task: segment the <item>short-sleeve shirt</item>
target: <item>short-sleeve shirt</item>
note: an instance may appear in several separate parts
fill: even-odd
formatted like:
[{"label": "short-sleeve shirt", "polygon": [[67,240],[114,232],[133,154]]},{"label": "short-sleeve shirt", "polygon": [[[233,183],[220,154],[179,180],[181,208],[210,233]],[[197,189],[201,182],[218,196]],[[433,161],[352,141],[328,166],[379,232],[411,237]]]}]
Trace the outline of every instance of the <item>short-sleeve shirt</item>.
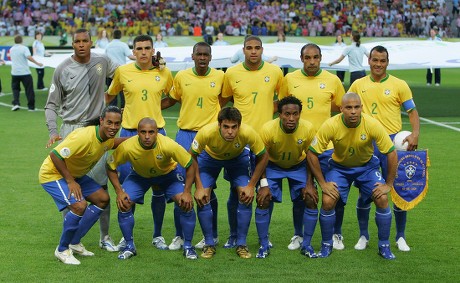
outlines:
[{"label": "short-sleeve shirt", "polygon": [[310,150],[318,154],[323,153],[327,148],[329,142],[332,141],[334,146],[334,151],[331,158],[337,163],[346,167],[358,167],[364,165],[372,158],[374,151],[373,140],[381,153],[386,154],[394,150],[394,145],[383,127],[378,120],[364,113],[361,116],[360,123],[354,128],[348,128],[343,120],[343,114],[337,115],[328,119],[321,127],[311,145]]},{"label": "short-sleeve shirt", "polygon": [[162,70],[155,68],[147,70],[142,70],[134,62],[119,67],[115,72],[112,83],[107,91],[108,95],[118,95],[119,91],[123,91],[125,98],[125,107],[123,113],[122,127],[126,129],[137,129],[138,123],[142,118],[148,117],[152,118],[156,121],[158,128],[162,128],[166,125],[161,110],[161,100],[164,95],[168,94],[173,84],[173,78],[171,72],[167,67]]},{"label": "short-sleeve shirt", "polygon": [[191,68],[177,72],[174,80],[174,85],[169,95],[174,99],[181,103],[181,107],[177,124],[180,129],[186,130],[197,131],[204,126],[217,120],[218,113],[220,109],[219,96],[222,90],[224,75],[222,71],[210,68],[204,76],[201,76],[196,73],[195,68]]},{"label": "short-sleeve shirt", "polygon": [[406,82],[391,75],[388,75],[379,82],[374,81],[370,75],[357,80],[351,85],[349,92],[353,92],[360,95],[363,106],[363,112],[372,116],[381,122],[388,134],[394,134],[398,132],[402,129],[401,106],[408,112],[414,109],[415,105],[413,101],[412,93]]},{"label": "short-sleeve shirt", "polygon": [[213,158],[219,160],[229,160],[238,157],[243,151],[246,145],[248,145],[251,151],[258,156],[265,152],[265,147],[260,137],[254,129],[243,123],[240,125],[238,133],[234,140],[230,142],[224,139],[221,134],[218,122],[214,122],[206,126],[199,130],[192,143],[191,147],[192,153],[199,154],[204,150]]},{"label": "short-sleeve shirt", "polygon": [[363,65],[363,57],[366,55],[367,51],[365,47],[361,45],[358,47],[354,41],[351,45],[345,48],[342,54],[344,57],[348,56],[349,66],[350,73],[351,72],[360,71],[364,70]]},{"label": "short-sleeve shirt", "polygon": [[267,122],[259,133],[265,146],[269,155],[269,160],[274,163],[279,167],[288,169],[300,163],[305,160],[307,152],[316,132],[312,124],[306,120],[300,119],[297,127],[293,133],[285,133],[281,124],[280,117],[273,120],[268,122]]},{"label": "short-sleeve shirt", "polygon": [[274,106],[273,102],[281,87],[283,77],[283,73],[279,67],[263,61],[260,66],[256,71],[250,71],[247,67],[244,62],[229,68],[225,74],[222,95],[223,98],[233,97],[235,107],[241,112],[243,119],[243,123],[247,124],[256,129],[261,129],[263,124],[273,119]]},{"label": "short-sleeve shirt", "polygon": [[114,39],[106,46],[105,51],[106,55],[119,65],[123,65],[126,64],[126,58],[132,54],[131,50],[127,44],[118,39]]},{"label": "short-sleeve shirt", "polygon": [[29,48],[21,44],[16,44],[11,47],[10,52],[10,57],[12,62],[11,69],[11,75],[16,76],[30,75],[31,73],[28,63],[28,57],[31,56],[31,52],[30,52]]},{"label": "short-sleeve shirt", "polygon": [[145,178],[149,178],[161,176],[167,174],[176,168],[178,163],[185,168],[188,168],[192,162],[192,157],[184,148],[168,137],[158,134],[156,142],[151,149],[147,149],[143,148],[137,135],[130,138],[121,143],[109,158],[108,157],[107,164],[112,170],[116,169],[118,165],[130,162],[135,172],[139,175]]},{"label": "short-sleeve shirt", "polygon": [[[99,135],[99,126],[87,126],[89,127],[79,128],[70,133],[61,143],[54,148],[52,152],[59,158],[65,161],[68,170],[74,178],[78,178],[87,174],[107,151],[113,148],[114,144],[114,139],[110,139],[103,141]],[[52,181],[58,180],[63,178],[55,166],[49,155],[43,163],[39,172],[39,179],[40,183],[46,183]]]}]

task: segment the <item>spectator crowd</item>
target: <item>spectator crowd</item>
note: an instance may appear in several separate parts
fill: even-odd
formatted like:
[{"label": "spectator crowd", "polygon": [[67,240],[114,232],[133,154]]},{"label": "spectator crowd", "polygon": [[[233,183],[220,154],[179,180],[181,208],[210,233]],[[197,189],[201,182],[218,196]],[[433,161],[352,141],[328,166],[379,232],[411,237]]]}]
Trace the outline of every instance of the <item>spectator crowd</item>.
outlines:
[{"label": "spectator crowd", "polygon": [[120,30],[124,36],[143,34],[155,35],[160,33],[164,36],[192,35],[201,36],[205,34],[214,35],[221,33],[228,36],[243,36],[250,34],[261,36],[283,34],[290,36],[330,36],[340,34],[349,34],[353,30],[358,30],[364,36],[370,37],[429,36],[429,29],[435,26],[439,27],[441,36],[457,36],[459,31],[451,31],[451,20],[460,23],[458,12],[458,0],[451,0],[452,9],[448,9],[445,0],[430,1],[422,0],[389,0],[385,1],[373,0],[349,1],[327,0],[306,0],[257,1],[219,0],[204,1],[184,0],[163,1],[159,0],[118,0],[106,1],[84,0],[22,0],[10,1],[4,0],[0,9],[0,36],[11,36],[18,35],[33,36],[38,31],[46,35],[62,35],[71,34],[80,27],[90,30],[92,37],[101,34],[104,29],[110,38],[116,28]]}]

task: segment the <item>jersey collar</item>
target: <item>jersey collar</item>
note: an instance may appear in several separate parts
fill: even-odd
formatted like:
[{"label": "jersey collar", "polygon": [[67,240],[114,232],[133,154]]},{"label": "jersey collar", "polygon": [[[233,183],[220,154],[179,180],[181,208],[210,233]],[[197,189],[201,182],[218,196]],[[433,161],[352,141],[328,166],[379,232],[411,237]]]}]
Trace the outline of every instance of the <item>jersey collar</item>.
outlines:
[{"label": "jersey collar", "polygon": [[[142,71],[146,71],[146,70],[142,70],[137,64],[135,61],[134,65],[137,69]],[[147,70],[149,70],[155,69],[155,68],[153,65],[152,67]]]},{"label": "jersey collar", "polygon": [[[342,122],[346,128],[351,128],[345,123],[344,119],[344,115],[342,112],[341,116],[341,120]],[[362,120],[362,115],[360,115],[360,118],[358,124],[357,123],[356,127],[352,127],[355,128],[357,128],[360,124]]]},{"label": "jersey collar", "polygon": [[96,137],[98,140],[98,141],[102,143],[103,141],[101,137],[100,138],[99,130],[100,126],[98,124],[96,127],[95,125]]},{"label": "jersey collar", "polygon": [[[209,66],[206,72],[203,76],[205,76],[209,75],[210,71],[211,73],[211,69]],[[192,68],[193,73],[197,76],[202,76],[200,75],[196,72],[196,68],[194,67],[193,67]]]},{"label": "jersey collar", "polygon": [[[315,77],[321,74],[322,73],[322,69],[320,68],[316,74],[314,74],[314,78]],[[310,76],[305,72],[303,68],[299,69],[301,70],[302,74],[308,77]]]},{"label": "jersey collar", "polygon": [[296,132],[299,126],[299,122],[296,126],[296,127],[293,132],[289,133],[287,133],[283,127],[281,120],[280,118],[279,120],[279,125],[283,133],[288,134],[292,134]]},{"label": "jersey collar", "polygon": [[139,136],[138,135],[138,140],[139,144],[143,149],[147,150],[154,149],[156,147],[157,143],[156,141],[151,147],[147,147],[143,145],[141,141]]},{"label": "jersey collar", "polygon": [[[386,75],[382,80],[381,78],[380,83],[382,83],[386,81],[387,79],[388,81],[389,75],[390,74],[386,74]],[[376,82],[372,76],[373,75],[370,75],[370,79],[372,82]]]},{"label": "jersey collar", "polygon": [[[257,69],[258,70],[259,70],[263,68],[265,62],[262,60],[261,63]],[[251,71],[248,66],[247,66],[245,62],[242,62],[243,67],[247,70],[250,71]]]}]

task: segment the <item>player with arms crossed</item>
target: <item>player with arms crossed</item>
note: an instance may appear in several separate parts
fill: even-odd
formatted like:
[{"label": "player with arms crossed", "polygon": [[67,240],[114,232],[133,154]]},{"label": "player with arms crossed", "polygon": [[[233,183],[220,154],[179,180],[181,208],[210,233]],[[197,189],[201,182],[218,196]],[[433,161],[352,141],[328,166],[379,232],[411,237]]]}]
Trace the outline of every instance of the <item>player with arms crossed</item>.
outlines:
[{"label": "player with arms crossed", "polygon": [[[158,129],[155,121],[150,118],[142,118],[136,128],[139,134],[128,139],[112,153],[108,160],[108,175],[117,195],[117,205],[119,209],[118,219],[121,230],[127,246],[118,254],[118,259],[128,259],[137,254],[133,238],[134,218],[132,207],[135,203],[143,203],[145,193],[153,184],[165,192],[168,201],[172,200],[181,208],[180,219],[184,233],[184,256],[188,259],[197,259],[197,255],[191,243],[194,231],[196,219],[191,192],[191,187],[194,181],[196,164],[187,151],[168,137],[158,134]],[[133,170],[121,185],[118,177],[117,166],[129,161],[133,165]],[[177,163],[181,164],[186,170],[187,175],[184,183],[184,177],[177,168]]]},{"label": "player with arms crossed", "polygon": [[[273,115],[275,111],[276,105],[275,99],[280,90],[283,77],[283,73],[279,67],[266,62],[262,60],[263,47],[260,37],[250,35],[246,37],[244,41],[243,52],[245,56],[245,61],[227,69],[224,78],[221,106],[225,106],[230,99],[233,99],[233,105],[241,112],[244,123],[250,126],[257,131],[262,128],[263,124],[273,119]],[[232,187],[227,205],[230,230],[230,236],[224,247],[229,248],[235,247],[236,233],[236,211],[238,204],[238,199],[235,193],[235,188]],[[254,157],[251,153],[251,163],[254,167]]]},{"label": "player with arms crossed", "polygon": [[[363,103],[363,112],[368,114],[379,120],[386,130],[391,139],[402,129],[401,107],[407,112],[412,129],[412,134],[402,141],[403,143],[408,142],[408,151],[417,149],[420,130],[420,124],[418,112],[410,89],[406,82],[387,73],[387,68],[389,64],[389,55],[387,49],[382,46],[376,46],[371,50],[368,62],[370,67],[370,75],[356,81],[350,88],[350,92],[354,92],[359,94]],[[364,202],[360,197],[357,204],[357,213],[360,230],[360,238],[354,249],[361,250],[366,248],[369,238],[368,225],[370,209],[369,203]],[[407,212],[394,205],[393,208],[395,217],[396,229],[396,245],[400,251],[411,251],[405,240],[405,231],[407,216]],[[387,176],[386,156],[376,152],[374,154],[379,158],[382,170],[383,178]]]},{"label": "player with arms crossed", "polygon": [[[198,42],[193,47],[192,59],[196,66],[185,70],[179,71],[174,78],[174,84],[169,96],[162,100],[162,109],[167,108],[179,102],[181,106],[177,123],[179,129],[176,135],[176,142],[189,151],[192,142],[196,135],[197,131],[206,125],[216,121],[220,106],[219,101],[223,83],[224,73],[208,66],[212,58],[210,45],[204,42]],[[174,215],[176,230],[176,235],[169,247],[170,251],[180,249],[183,244],[183,238],[178,215],[179,209],[175,206]],[[210,204],[213,214],[213,230],[214,244],[218,243],[217,223],[218,209],[218,202],[213,188],[211,192]],[[200,249],[204,248],[205,242],[204,238],[194,246]],[[204,211],[198,206],[198,219]],[[185,173],[184,169],[179,166],[179,169]]]},{"label": "player with arms crossed", "polygon": [[[257,207],[255,211],[255,220],[261,246],[256,257],[259,258],[266,258],[270,252],[268,236],[270,221],[269,207],[271,202],[282,202],[282,182],[284,178],[288,179],[290,190],[291,201],[301,200],[305,202],[307,207],[314,205],[309,203],[314,199],[307,194],[316,194],[309,168],[307,168],[306,155],[311,142],[315,135],[316,131],[311,123],[300,118],[302,110],[302,103],[297,97],[289,96],[279,100],[278,106],[279,118],[273,120],[266,123],[261,130],[260,135],[264,143],[269,155],[269,161],[261,180],[256,198],[257,202]],[[317,257],[308,240],[307,245],[302,247],[302,253],[310,257]],[[305,232],[304,240],[311,239],[313,232],[307,230],[308,224],[304,222]],[[305,208],[303,222],[308,221],[308,216],[309,210]],[[317,213],[315,210],[315,224],[316,226]]]},{"label": "player with arms crossed", "polygon": [[[312,123],[316,132],[330,116],[332,112],[339,112],[337,98],[342,97],[345,92],[344,88],[339,78],[335,75],[327,71],[320,68],[322,57],[321,50],[318,45],[309,43],[302,47],[300,53],[300,58],[303,64],[303,68],[290,73],[286,75],[283,81],[279,98],[281,99],[287,96],[294,96],[301,100],[304,106],[301,113],[301,118]],[[305,201],[300,198],[293,200],[293,209],[294,235],[291,239],[288,249],[293,250],[299,249],[301,246],[306,247],[311,246],[310,241],[315,229],[318,217],[318,211],[317,206],[311,203],[307,210],[307,215],[304,215],[305,205]],[[318,156],[323,173],[328,171],[328,161],[331,157],[333,150],[332,142],[330,143],[327,150]],[[334,233],[334,247],[343,248],[342,233],[339,231]],[[336,214],[343,214],[343,202],[339,200],[336,207]],[[302,238],[304,231],[309,231],[307,239]],[[303,227],[304,223],[304,217],[308,218],[307,224],[309,227]]]},{"label": "player with arms crossed", "polygon": [[[114,106],[108,106],[102,113],[99,126],[90,126],[78,129],[69,134],[49,155],[42,164],[39,174],[39,181],[43,188],[51,195],[60,211],[68,207],[69,211],[64,217],[63,228],[59,244],[55,251],[55,256],[65,264],[79,265],[80,261],[73,256],[73,252],[83,256],[93,256],[94,253],[87,251],[80,241],[99,218],[102,212],[109,204],[110,197],[107,192],[87,174],[90,170],[107,151],[118,146],[123,139],[119,138],[114,139],[121,125],[121,112],[119,108]],[[87,201],[92,202],[88,207]]]},{"label": "player with arms crossed", "polygon": [[[55,142],[63,139],[71,132],[77,128],[99,124],[99,116],[105,107],[104,98],[104,91],[106,78],[112,77],[118,65],[112,61],[105,55],[95,53],[91,53],[91,47],[93,43],[87,29],[78,29],[73,36],[72,46],[74,50],[74,54],[70,57],[59,64],[54,73],[50,87],[48,99],[45,105],[45,110],[46,122],[49,132],[49,140],[46,146],[49,147]],[[104,211],[100,218],[100,247],[109,251],[118,251],[109,235],[110,211],[110,204]],[[101,159],[88,174],[92,178],[105,189],[107,190],[107,177],[105,169],[106,155]],[[57,118],[58,116],[63,120],[59,134],[57,128]],[[65,215],[67,211],[62,212]]]},{"label": "player with arms crossed", "polygon": [[[196,178],[196,187],[195,198],[199,207],[206,212],[199,218],[205,238],[205,245],[201,257],[206,258],[212,258],[216,252],[212,231],[212,210],[208,204],[210,200],[211,188],[215,183],[222,168],[226,169],[232,188],[236,188],[238,197],[237,216],[237,227],[236,252],[240,258],[251,258],[252,256],[248,249],[246,241],[252,215],[252,202],[254,198],[254,189],[268,162],[268,155],[260,137],[251,127],[241,122],[242,116],[238,109],[231,107],[225,107],[218,113],[218,121],[208,125],[199,130],[191,146],[192,157],[197,160],[198,168]],[[254,171],[251,177],[249,158],[249,150],[245,148],[246,144],[257,157]]]},{"label": "player with arms crossed", "polygon": [[[120,137],[129,137],[137,135],[137,125],[141,118],[150,117],[156,121],[159,133],[163,135],[167,135],[164,129],[165,121],[161,112],[161,100],[163,95],[169,93],[173,83],[171,71],[166,67],[154,66],[152,61],[155,51],[152,38],[148,35],[140,35],[134,38],[133,54],[136,58],[135,62],[121,66],[116,70],[111,84],[106,95],[106,102],[110,103],[122,90],[125,97],[125,107],[123,113],[124,118],[122,124],[122,128],[120,132]],[[151,207],[154,223],[154,230],[152,244],[159,249],[169,249],[161,232],[166,205],[164,193],[153,187]],[[117,169],[120,174],[119,179],[122,184],[132,170],[129,160]],[[119,247],[123,248],[124,244],[123,239]]]},{"label": "player with arms crossed", "polygon": [[[352,183],[359,188],[360,195],[367,202],[373,201],[376,206],[375,218],[378,230],[378,249],[381,256],[386,259],[394,259],[395,257],[390,249],[389,240],[392,216],[388,202],[388,195],[395,179],[397,162],[397,155],[392,142],[380,122],[366,114],[362,114],[362,105],[359,95],[355,93],[346,93],[342,99],[341,108],[342,114],[329,118],[319,129],[307,155],[310,167],[322,190],[322,205],[319,217],[322,235],[322,246],[318,256],[323,258],[329,256],[332,251],[332,238],[335,219],[335,205],[340,197],[345,204],[347,202],[348,194]],[[329,163],[330,170],[323,176],[317,155],[323,152],[332,140],[335,150]],[[381,153],[388,155],[388,175],[386,181],[382,177],[378,158],[373,155],[375,143]]]}]

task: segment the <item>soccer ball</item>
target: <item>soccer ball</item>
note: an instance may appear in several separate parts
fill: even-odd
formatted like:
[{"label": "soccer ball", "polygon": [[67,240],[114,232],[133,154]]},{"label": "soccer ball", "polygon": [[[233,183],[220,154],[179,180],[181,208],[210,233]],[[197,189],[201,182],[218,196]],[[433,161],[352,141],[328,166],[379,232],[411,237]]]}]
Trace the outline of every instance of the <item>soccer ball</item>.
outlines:
[{"label": "soccer ball", "polygon": [[402,151],[406,151],[408,146],[408,142],[403,143],[403,141],[406,137],[410,135],[412,133],[409,131],[402,131],[398,133],[397,133],[394,138],[393,140],[396,150]]}]

